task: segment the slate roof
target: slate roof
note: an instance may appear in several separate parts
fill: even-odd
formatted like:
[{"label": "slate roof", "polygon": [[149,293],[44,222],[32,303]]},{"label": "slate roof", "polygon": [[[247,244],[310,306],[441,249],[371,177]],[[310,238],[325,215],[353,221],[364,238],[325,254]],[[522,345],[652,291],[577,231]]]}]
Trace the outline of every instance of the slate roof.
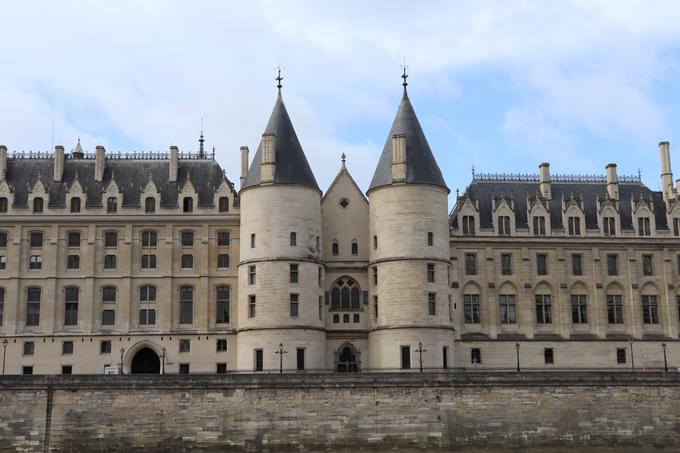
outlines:
[{"label": "slate roof", "polygon": [[[527,201],[529,197],[536,197],[539,193],[539,182],[513,181],[495,181],[473,180],[462,196],[478,200],[480,223],[480,228],[492,228],[494,197],[513,198],[516,228],[528,228],[527,209]],[[606,198],[606,183],[578,182],[551,182],[551,199],[549,203],[550,221],[552,230],[564,229],[562,213],[562,198],[569,199],[582,199],[586,225],[586,229],[599,229],[598,223],[597,200]],[[668,230],[666,206],[661,192],[651,190],[641,182],[629,182],[623,183],[619,179],[619,213],[622,230],[633,230],[633,217],[631,200],[649,199],[653,205],[656,225],[656,230]],[[457,210],[453,209],[450,221],[454,227],[458,227],[456,216]]]},{"label": "slate roof", "polygon": [[[275,150],[276,164],[274,179],[274,183],[283,183],[307,185],[320,190],[297,136],[279,91],[272,113],[264,132],[266,134],[274,134],[276,138]],[[260,143],[251,164],[246,179],[240,189],[261,184],[261,177],[262,141]]]},{"label": "slate roof", "polygon": [[378,187],[392,184],[392,135],[397,134],[406,134],[406,183],[433,184],[448,189],[409,99],[405,87],[404,93],[381,155],[368,191]]},{"label": "slate roof", "polygon": [[[173,207],[178,206],[178,194],[189,177],[197,191],[199,207],[212,207],[214,203],[214,192],[225,180],[233,189],[233,184],[227,179],[218,163],[213,159],[180,159],[177,182],[169,182],[169,159],[161,159],[107,158],[105,172],[101,183],[94,180],[95,159],[73,158],[73,154],[65,158],[62,182],[53,182],[53,173],[54,159],[48,158],[7,157],[7,166],[6,181],[14,189],[14,205],[18,207],[27,207],[28,195],[39,177],[49,195],[48,207],[65,207],[67,190],[72,186],[77,178],[86,195],[86,207],[102,207],[103,192],[108,186],[113,178],[123,194],[122,206],[136,207],[141,205],[140,196],[151,179],[160,193],[160,206]],[[238,197],[232,202],[238,207]]]}]

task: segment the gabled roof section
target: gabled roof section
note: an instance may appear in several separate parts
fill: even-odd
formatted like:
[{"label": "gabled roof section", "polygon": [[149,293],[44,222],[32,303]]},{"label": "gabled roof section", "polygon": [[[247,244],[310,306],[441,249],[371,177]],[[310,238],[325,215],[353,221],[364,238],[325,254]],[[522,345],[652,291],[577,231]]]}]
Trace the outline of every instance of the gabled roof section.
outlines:
[{"label": "gabled roof section", "polygon": [[345,162],[345,156],[343,153],[342,158],[342,164],[341,168],[323,196],[321,202],[323,203],[328,196],[334,189],[338,182],[343,178],[347,178],[352,186],[356,189],[357,192],[366,203],[368,203],[368,201],[354,179],[349,172],[346,167]]},{"label": "gabled roof section", "polygon": [[[276,160],[276,167],[274,177],[274,183],[295,184],[307,185],[320,190],[297,136],[279,91],[270,119],[263,134],[274,134],[276,138],[275,152]],[[262,142],[260,142],[243,185],[241,189],[261,184],[261,176]]]},{"label": "gabled roof section", "polygon": [[448,189],[409,99],[405,86],[404,93],[397,113],[389,133],[371,183],[369,189],[392,184],[392,136],[396,134],[406,134],[406,183],[427,184],[433,184]]}]

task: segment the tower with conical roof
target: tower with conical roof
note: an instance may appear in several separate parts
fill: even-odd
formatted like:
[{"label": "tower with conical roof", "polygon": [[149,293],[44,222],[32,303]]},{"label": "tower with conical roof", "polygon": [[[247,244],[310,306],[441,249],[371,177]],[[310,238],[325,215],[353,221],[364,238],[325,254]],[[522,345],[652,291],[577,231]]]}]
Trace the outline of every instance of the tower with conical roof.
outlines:
[{"label": "tower with conical roof", "polygon": [[320,207],[321,193],[296,134],[283,101],[279,76],[278,95],[270,118],[242,186],[240,194],[240,251],[238,304],[237,369],[244,371],[276,370],[319,369],[325,367],[325,331],[321,315],[322,292],[321,283],[322,268],[320,259],[321,211]]},{"label": "tower with conical roof", "polygon": [[369,232],[370,236],[369,273],[373,308],[373,320],[369,335],[369,367],[384,369],[419,368],[421,353],[423,368],[443,368],[453,366],[453,325],[449,283],[449,257],[447,208],[448,190],[407,94],[405,71],[403,96],[368,191],[369,203]]}]

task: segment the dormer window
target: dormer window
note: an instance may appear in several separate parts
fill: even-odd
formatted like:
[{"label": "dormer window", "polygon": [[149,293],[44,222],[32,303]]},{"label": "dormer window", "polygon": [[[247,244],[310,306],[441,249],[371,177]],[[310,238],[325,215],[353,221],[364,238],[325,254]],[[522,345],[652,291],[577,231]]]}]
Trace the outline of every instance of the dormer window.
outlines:
[{"label": "dormer window", "polygon": [[151,197],[147,197],[145,200],[145,213],[154,213],[155,211],[156,206],[156,202],[155,198]]},{"label": "dormer window", "polygon": [[220,213],[224,213],[229,211],[229,198],[227,197],[220,197],[218,201],[218,209]]},{"label": "dormer window", "polygon": [[534,216],[533,219],[533,232],[535,236],[545,236],[546,234],[546,220],[544,216]]},{"label": "dormer window", "polygon": [[79,213],[81,210],[81,199],[77,197],[71,199],[70,204],[70,212],[73,213]]},{"label": "dormer window", "polygon": [[650,223],[650,218],[648,217],[641,217],[639,218],[638,219],[638,234],[641,236],[650,236],[651,232]]},{"label": "dormer window", "polygon": [[463,216],[462,219],[462,227],[463,235],[474,235],[475,233],[475,220],[474,216]]},{"label": "dormer window", "polygon": [[43,198],[39,197],[33,199],[33,213],[42,213],[43,211]]},{"label": "dormer window", "polygon": [[183,212],[185,213],[189,213],[193,212],[193,198],[191,197],[184,197],[183,200]]},{"label": "dormer window", "polygon": [[500,236],[508,236],[511,234],[510,229],[510,217],[508,216],[498,216],[498,232]]},{"label": "dormer window", "polygon": [[107,200],[107,213],[111,214],[117,212],[117,198],[113,197],[109,197]]},{"label": "dormer window", "polygon": [[616,234],[615,218],[613,217],[603,217],[603,232],[605,236],[615,236]]},{"label": "dormer window", "polygon": [[571,236],[580,236],[581,234],[581,226],[580,217],[573,216],[569,216],[571,217],[568,217],[568,234]]}]

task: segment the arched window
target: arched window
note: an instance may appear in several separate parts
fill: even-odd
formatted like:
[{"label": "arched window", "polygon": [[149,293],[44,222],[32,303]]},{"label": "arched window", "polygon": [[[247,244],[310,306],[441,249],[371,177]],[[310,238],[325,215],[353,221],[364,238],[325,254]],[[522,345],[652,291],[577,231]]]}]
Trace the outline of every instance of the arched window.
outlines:
[{"label": "arched window", "polygon": [[156,201],[154,197],[147,197],[145,200],[145,213],[154,213],[156,208]]},{"label": "arched window", "polygon": [[339,253],[339,245],[338,241],[334,239],[332,243],[332,254],[333,256],[337,256]]},{"label": "arched window", "polygon": [[337,281],[331,291],[331,310],[360,310],[360,300],[361,292],[358,284],[352,279],[348,277],[343,277]]},{"label": "arched window", "polygon": [[228,212],[229,210],[229,198],[227,197],[220,197],[218,201],[218,208],[219,212]]},{"label": "arched window", "polygon": [[193,212],[193,198],[191,197],[184,197],[183,200],[183,212],[185,213],[189,213]]},{"label": "arched window", "polygon": [[39,197],[37,197],[33,199],[33,213],[42,213],[43,211],[43,198]]},{"label": "arched window", "polygon": [[81,199],[77,197],[71,199],[70,204],[70,212],[73,213],[79,213],[81,210]]},{"label": "arched window", "polygon": [[117,198],[115,197],[109,197],[107,200],[107,213],[116,213],[117,211]]}]

